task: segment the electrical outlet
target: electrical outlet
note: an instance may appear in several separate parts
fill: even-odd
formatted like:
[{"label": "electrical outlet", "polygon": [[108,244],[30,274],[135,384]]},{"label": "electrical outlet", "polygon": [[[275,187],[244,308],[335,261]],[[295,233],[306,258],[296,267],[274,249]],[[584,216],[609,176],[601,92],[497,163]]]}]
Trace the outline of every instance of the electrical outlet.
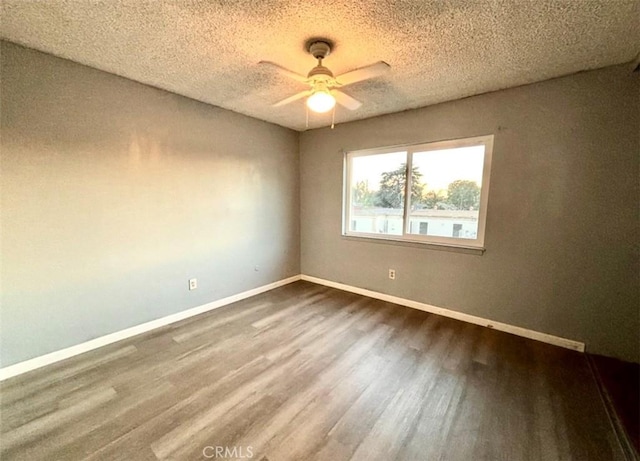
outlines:
[{"label": "electrical outlet", "polygon": [[396,271],[393,269],[389,269],[388,275],[390,280],[395,280],[396,276]]},{"label": "electrical outlet", "polygon": [[197,287],[197,279],[194,278],[189,280],[189,290],[195,290]]}]

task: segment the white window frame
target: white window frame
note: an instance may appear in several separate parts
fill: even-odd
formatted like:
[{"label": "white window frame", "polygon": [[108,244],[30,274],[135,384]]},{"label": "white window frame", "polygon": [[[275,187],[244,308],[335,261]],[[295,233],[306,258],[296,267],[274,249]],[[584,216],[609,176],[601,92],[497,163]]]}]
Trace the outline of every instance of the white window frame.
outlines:
[{"label": "white window frame", "polygon": [[[475,137],[406,145],[370,149],[346,151],[344,155],[343,227],[343,235],[347,237],[357,237],[381,240],[408,242],[455,247],[479,249],[484,249],[486,220],[487,216],[491,166],[494,135],[485,135]],[[411,194],[406,192],[411,190],[411,183],[412,175],[407,173],[412,171],[413,153],[476,146],[485,145],[482,183],[478,221],[477,239],[472,239],[432,236],[408,233]],[[405,200],[403,214],[403,228],[402,235],[392,235],[350,231],[352,194],[351,173],[353,166],[353,158],[357,157],[391,153],[395,152],[406,152],[406,161]]]}]

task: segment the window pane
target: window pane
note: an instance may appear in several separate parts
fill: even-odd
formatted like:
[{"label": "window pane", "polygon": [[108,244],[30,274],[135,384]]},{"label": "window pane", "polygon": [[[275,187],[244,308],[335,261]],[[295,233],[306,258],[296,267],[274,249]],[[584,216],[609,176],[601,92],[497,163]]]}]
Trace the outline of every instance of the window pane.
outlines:
[{"label": "window pane", "polygon": [[354,156],[351,160],[350,183],[351,187],[350,208],[350,232],[357,232],[387,235],[402,235],[403,226],[404,195],[406,163],[406,152],[396,152],[392,153],[363,156]]},{"label": "window pane", "polygon": [[471,239],[476,239],[478,232],[478,222],[483,171],[485,145],[420,152],[414,152],[412,159],[412,191],[408,233],[440,237]]}]

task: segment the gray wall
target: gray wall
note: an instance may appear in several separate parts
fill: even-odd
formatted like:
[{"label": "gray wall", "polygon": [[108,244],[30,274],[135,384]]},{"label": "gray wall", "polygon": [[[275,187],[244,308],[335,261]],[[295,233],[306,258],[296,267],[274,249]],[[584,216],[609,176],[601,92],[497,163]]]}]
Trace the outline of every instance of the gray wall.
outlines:
[{"label": "gray wall", "polygon": [[[0,363],[5,366],[297,274],[302,250],[302,273],[375,290],[586,342],[590,351],[639,361],[638,207],[639,199],[640,115],[638,74],[630,75],[627,67],[610,68],[496,93],[300,134],[2,41],[1,48],[1,260]],[[495,136],[485,255],[479,256],[385,243],[349,240],[341,237],[342,149],[353,149],[490,134]],[[189,293],[186,280],[197,276],[200,288]],[[386,277],[390,266],[398,270],[395,282]]]},{"label": "gray wall", "polygon": [[[5,42],[1,43],[1,188],[2,198],[1,235],[2,255],[1,361],[2,367],[300,273],[298,133]],[[198,278],[199,288],[191,292],[186,288],[190,277]]]},{"label": "gray wall", "polygon": [[[639,78],[623,65],[416,110],[340,125],[333,130],[323,129],[302,133],[300,143],[301,167],[301,198],[302,270],[304,274],[361,287],[585,342],[589,351],[639,361],[640,302],[638,240],[640,131]],[[484,255],[480,256],[383,243],[350,240],[341,237],[341,216],[343,165],[342,148],[347,150],[493,134],[495,138]],[[396,268],[396,281],[388,280],[387,268]]]}]

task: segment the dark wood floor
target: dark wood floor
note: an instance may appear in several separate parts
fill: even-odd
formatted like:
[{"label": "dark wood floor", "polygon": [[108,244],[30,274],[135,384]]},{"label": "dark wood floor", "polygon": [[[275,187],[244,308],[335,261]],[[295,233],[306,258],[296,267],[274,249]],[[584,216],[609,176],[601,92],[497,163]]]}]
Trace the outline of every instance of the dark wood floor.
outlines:
[{"label": "dark wood floor", "polygon": [[43,460],[182,460],[250,458],[267,461],[298,460],[465,460],[624,460],[584,355],[496,331],[305,282],[298,282],[211,312],[6,381],[1,384],[1,460]]},{"label": "dark wood floor", "polygon": [[590,355],[593,370],[600,383],[605,402],[608,406],[613,425],[618,429],[619,437],[622,441],[629,458],[635,460],[640,460],[640,364],[622,361],[617,359],[598,355]]}]

